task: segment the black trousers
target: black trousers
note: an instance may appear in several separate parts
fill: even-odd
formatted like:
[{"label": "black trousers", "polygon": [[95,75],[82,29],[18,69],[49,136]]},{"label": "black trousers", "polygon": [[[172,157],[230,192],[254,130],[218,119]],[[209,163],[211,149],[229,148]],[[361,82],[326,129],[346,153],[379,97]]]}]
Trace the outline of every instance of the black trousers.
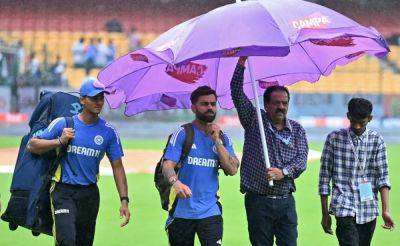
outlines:
[{"label": "black trousers", "polygon": [[175,218],[172,223],[168,226],[167,231],[169,239],[170,246],[194,246],[194,239],[196,232],[202,246],[216,246],[222,244],[223,224],[223,220],[221,215],[216,215],[218,216],[213,216],[202,219],[187,219]]},{"label": "black trousers", "polygon": [[245,203],[248,225],[248,229],[251,245],[256,246],[270,246],[274,245],[274,238],[276,238],[276,245],[281,246],[296,246],[298,234],[297,229],[297,216],[294,197],[291,195],[285,198],[276,198],[276,199],[265,196],[252,193],[247,193],[245,196]]},{"label": "black trousers", "polygon": [[336,233],[340,246],[369,246],[371,242],[375,228],[376,224],[376,219],[370,222],[363,224],[356,224],[355,217],[336,217]]},{"label": "black trousers", "polygon": [[53,233],[55,237],[56,245],[63,246],[91,246],[93,243],[95,231],[96,220],[99,208],[99,191],[97,185],[95,184],[87,186],[80,186],[58,183],[53,183],[51,191],[51,195],[52,211],[54,220]]}]

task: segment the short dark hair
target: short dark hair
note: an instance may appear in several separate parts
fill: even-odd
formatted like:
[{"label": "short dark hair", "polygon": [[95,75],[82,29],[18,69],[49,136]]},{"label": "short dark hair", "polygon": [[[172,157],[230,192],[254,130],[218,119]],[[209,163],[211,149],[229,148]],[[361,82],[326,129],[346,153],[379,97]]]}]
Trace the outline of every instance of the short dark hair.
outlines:
[{"label": "short dark hair", "polygon": [[371,116],[372,110],[373,110],[373,106],[371,102],[369,100],[362,98],[352,98],[348,103],[348,112],[351,117],[355,117],[354,118],[359,120],[364,119],[370,116]]},{"label": "short dark hair", "polygon": [[207,86],[200,86],[192,92],[190,99],[192,104],[196,104],[199,98],[199,97],[207,95],[213,95],[217,98],[216,92],[211,87]]},{"label": "short dark hair", "polygon": [[288,97],[288,101],[290,101],[290,94],[288,89],[284,86],[276,85],[275,85],[268,87],[265,91],[263,96],[264,102],[264,104],[269,103],[271,98],[271,94],[276,91],[281,91],[286,92],[286,93]]}]

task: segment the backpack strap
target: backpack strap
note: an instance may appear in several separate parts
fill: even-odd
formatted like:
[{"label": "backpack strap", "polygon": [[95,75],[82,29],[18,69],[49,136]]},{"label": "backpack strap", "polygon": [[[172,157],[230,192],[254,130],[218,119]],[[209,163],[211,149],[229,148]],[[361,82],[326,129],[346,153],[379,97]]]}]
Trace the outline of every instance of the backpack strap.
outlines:
[{"label": "backpack strap", "polygon": [[[70,142],[69,140],[68,143],[62,146],[61,146],[59,154],[58,154],[56,163],[58,163],[62,160],[61,159],[67,156],[67,148]],[[73,117],[64,117],[66,121],[66,128],[74,128],[74,124]],[[66,163],[70,168],[70,169],[75,177],[77,174],[75,167],[68,161],[68,158],[66,158]]]},{"label": "backpack strap", "polygon": [[192,146],[194,142],[194,133],[193,124],[191,123],[187,123],[181,126],[185,129],[185,139],[181,154],[181,156],[177,164],[177,169],[181,168],[184,159],[187,158]]}]

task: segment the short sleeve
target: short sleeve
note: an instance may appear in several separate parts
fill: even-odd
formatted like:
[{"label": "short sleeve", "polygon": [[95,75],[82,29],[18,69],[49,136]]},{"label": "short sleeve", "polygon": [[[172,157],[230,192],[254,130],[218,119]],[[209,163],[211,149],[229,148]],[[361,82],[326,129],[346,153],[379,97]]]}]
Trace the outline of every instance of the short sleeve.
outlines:
[{"label": "short sleeve", "polygon": [[183,127],[182,127],[176,131],[172,134],[167,147],[164,157],[164,159],[173,161],[173,162],[177,163],[179,160],[181,156],[183,146],[185,139],[185,131]]},{"label": "short sleeve", "polygon": [[41,132],[36,135],[37,138],[44,139],[48,140],[55,139],[60,136],[61,136],[63,130],[66,126],[66,121],[64,117],[59,117],[61,118],[57,118],[50,123],[48,127]]}]

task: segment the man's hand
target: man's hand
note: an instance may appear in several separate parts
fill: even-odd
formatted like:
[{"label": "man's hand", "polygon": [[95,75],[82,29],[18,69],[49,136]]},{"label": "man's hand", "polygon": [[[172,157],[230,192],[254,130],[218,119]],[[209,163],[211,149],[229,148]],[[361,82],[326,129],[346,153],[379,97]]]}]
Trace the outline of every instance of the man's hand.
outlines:
[{"label": "man's hand", "polygon": [[74,138],[75,134],[75,130],[72,128],[64,128],[62,134],[60,138],[61,143],[64,145],[66,145],[70,140]]},{"label": "man's hand", "polygon": [[173,185],[173,187],[178,198],[190,198],[192,195],[192,193],[189,187],[182,183],[181,181],[177,180]]},{"label": "man's hand", "polygon": [[241,56],[238,61],[238,65],[239,64],[243,66],[245,66],[245,63],[248,57],[246,56]]},{"label": "man's hand", "polygon": [[124,200],[121,202],[121,206],[119,210],[121,219],[124,218],[124,220],[121,224],[120,227],[124,227],[125,226],[129,223],[130,218],[130,214],[131,215],[129,210],[128,203],[126,200]]},{"label": "man's hand", "polygon": [[221,131],[219,126],[217,124],[209,123],[207,126],[207,133],[210,134],[211,137],[214,142],[218,141],[220,138],[220,131]]},{"label": "man's hand", "polygon": [[272,167],[267,169],[267,178],[269,181],[274,180],[282,180],[284,177],[282,170],[278,168]]},{"label": "man's hand", "polygon": [[333,232],[331,226],[332,223],[331,216],[328,214],[322,216],[321,224],[323,229],[325,233],[333,235]]},{"label": "man's hand", "polygon": [[387,229],[391,231],[394,230],[395,226],[395,224],[392,218],[391,217],[389,212],[383,212],[382,215],[383,220],[385,224],[381,226],[383,227],[381,228]]}]

